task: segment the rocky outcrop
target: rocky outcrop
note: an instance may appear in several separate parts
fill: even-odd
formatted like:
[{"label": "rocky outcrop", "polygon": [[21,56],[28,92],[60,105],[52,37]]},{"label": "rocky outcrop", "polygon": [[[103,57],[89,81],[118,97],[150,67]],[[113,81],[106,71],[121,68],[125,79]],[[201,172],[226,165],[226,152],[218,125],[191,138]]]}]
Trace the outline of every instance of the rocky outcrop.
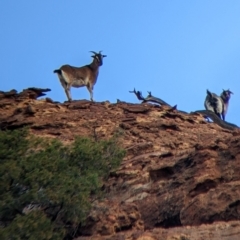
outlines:
[{"label": "rocky outcrop", "polygon": [[113,104],[108,102],[92,102],[85,100],[61,103],[55,102],[49,98],[36,100],[50,89],[42,89],[31,88],[19,93],[14,90],[7,92],[0,92],[0,126],[2,130],[29,126],[34,134],[46,137],[57,138],[66,143],[73,140],[75,135],[88,136],[94,136],[98,138],[107,138],[120,130],[122,134],[122,145],[127,151],[127,155],[116,173],[113,173],[103,187],[107,193],[106,197],[95,204],[87,220],[86,226],[78,231],[82,234],[76,239],[169,239],[186,239],[220,239],[229,240],[240,239],[240,132],[238,128],[231,130],[225,129],[214,123],[207,122],[201,113],[188,114],[166,106],[158,106],[147,103],[137,104],[132,104],[119,101]]}]

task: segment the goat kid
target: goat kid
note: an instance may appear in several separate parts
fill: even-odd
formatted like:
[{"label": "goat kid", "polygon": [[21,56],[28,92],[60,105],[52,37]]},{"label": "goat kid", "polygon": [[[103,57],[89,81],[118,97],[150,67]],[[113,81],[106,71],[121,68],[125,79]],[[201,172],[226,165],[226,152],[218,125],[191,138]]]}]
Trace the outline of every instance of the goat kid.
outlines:
[{"label": "goat kid", "polygon": [[72,101],[71,93],[70,91],[71,87],[73,87],[77,88],[86,86],[90,94],[90,98],[92,102],[93,100],[93,88],[97,81],[98,76],[99,72],[99,67],[102,66],[103,62],[103,58],[108,56],[100,54],[103,51],[99,51],[99,53],[93,52],[95,51],[90,51],[95,55],[91,56],[94,60],[89,64],[84,66],[78,67],[76,67],[68,65],[64,65],[62,66],[58,69],[54,70],[53,72],[58,74],[58,77],[64,89],[69,102]]},{"label": "goat kid", "polygon": [[221,119],[225,121],[225,119],[227,112],[229,104],[229,102],[232,92],[228,89],[229,90],[224,90],[223,88],[223,91],[220,96],[216,95],[217,94],[210,92],[211,91],[207,90],[207,95],[204,104],[206,110],[209,110],[213,112]]}]

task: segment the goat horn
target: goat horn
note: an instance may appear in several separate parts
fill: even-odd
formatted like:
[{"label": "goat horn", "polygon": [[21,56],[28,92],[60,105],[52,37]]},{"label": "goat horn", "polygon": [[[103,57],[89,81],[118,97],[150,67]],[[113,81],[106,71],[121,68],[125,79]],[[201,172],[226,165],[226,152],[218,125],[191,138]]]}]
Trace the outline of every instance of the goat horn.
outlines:
[{"label": "goat horn", "polygon": [[96,55],[97,53],[93,51],[88,51],[91,52]]},{"label": "goat horn", "polygon": [[207,96],[208,94],[211,98],[212,97],[212,93],[207,89]]}]

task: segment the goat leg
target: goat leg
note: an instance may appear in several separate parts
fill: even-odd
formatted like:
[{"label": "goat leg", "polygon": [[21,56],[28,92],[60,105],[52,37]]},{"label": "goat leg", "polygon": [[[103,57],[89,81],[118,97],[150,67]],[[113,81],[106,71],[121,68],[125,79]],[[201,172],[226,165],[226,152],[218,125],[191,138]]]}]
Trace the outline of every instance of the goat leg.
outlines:
[{"label": "goat leg", "polygon": [[89,85],[87,85],[87,88],[90,94],[90,99],[93,103],[94,100],[93,99],[93,87]]},{"label": "goat leg", "polygon": [[71,93],[70,94],[70,89],[71,88],[67,87],[65,88],[65,92],[67,96],[69,102],[73,101],[72,100]]}]

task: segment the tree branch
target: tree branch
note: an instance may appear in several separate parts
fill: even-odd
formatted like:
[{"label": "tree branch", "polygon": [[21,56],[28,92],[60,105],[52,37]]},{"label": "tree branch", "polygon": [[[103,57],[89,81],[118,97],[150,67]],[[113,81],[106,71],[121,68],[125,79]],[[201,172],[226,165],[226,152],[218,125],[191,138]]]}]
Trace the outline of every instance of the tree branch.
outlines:
[{"label": "tree branch", "polygon": [[135,87],[133,91],[129,91],[130,93],[134,93],[137,97],[139,101],[140,100],[145,101],[145,98],[143,97],[141,92],[139,91],[136,92]]},{"label": "tree branch", "polygon": [[221,127],[227,129],[231,130],[238,129],[240,128],[237,125],[224,121],[220,118],[213,112],[208,110],[196,110],[198,111],[191,112],[191,114],[198,113],[204,116],[204,117],[208,117],[215,123]]},{"label": "tree branch", "polygon": [[176,105],[173,107],[172,106],[161,99],[156,97],[152,96],[151,92],[148,92],[149,95],[145,98],[143,97],[141,92],[140,91],[136,91],[134,87],[134,90],[133,91],[129,91],[130,93],[134,93],[137,97],[139,101],[140,100],[144,102],[151,102],[156,103],[162,105],[168,106],[173,108],[174,109],[176,109]]}]

